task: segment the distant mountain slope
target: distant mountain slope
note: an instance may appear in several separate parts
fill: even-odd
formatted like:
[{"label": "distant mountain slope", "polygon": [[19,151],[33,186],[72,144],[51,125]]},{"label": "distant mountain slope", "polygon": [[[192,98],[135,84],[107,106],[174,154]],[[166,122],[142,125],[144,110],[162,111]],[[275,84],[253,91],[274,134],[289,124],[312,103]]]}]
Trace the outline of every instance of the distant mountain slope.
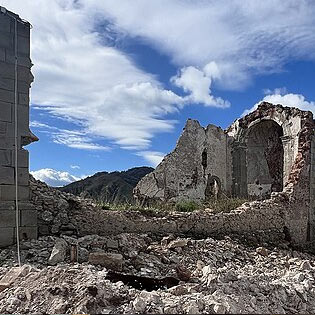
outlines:
[{"label": "distant mountain slope", "polygon": [[118,172],[118,171],[109,173],[107,172],[99,172],[94,175],[60,188],[59,190],[77,195],[79,195],[101,201],[112,203],[123,203],[132,201],[132,193],[133,189],[142,177],[154,170],[152,167],[136,167],[126,171]]}]

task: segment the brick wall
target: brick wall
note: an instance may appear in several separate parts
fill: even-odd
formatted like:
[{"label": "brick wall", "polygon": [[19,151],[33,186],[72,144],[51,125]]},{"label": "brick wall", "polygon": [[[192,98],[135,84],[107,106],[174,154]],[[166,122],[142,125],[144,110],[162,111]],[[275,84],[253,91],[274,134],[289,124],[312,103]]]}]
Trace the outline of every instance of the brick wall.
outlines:
[{"label": "brick wall", "polygon": [[[27,144],[35,140],[29,129],[29,90],[33,77],[30,70],[32,65],[30,58],[30,24],[21,20],[18,16],[0,7],[0,247],[14,243],[16,237],[15,200],[15,147],[14,143],[15,139],[15,123],[18,124],[18,169],[17,173],[18,181],[18,194],[20,202],[20,238],[37,238],[37,212],[29,202],[30,198],[29,181],[29,160],[28,151],[22,148],[22,145]],[[15,17],[17,21],[18,63],[18,101],[17,122],[15,120],[14,106],[15,98]]]}]

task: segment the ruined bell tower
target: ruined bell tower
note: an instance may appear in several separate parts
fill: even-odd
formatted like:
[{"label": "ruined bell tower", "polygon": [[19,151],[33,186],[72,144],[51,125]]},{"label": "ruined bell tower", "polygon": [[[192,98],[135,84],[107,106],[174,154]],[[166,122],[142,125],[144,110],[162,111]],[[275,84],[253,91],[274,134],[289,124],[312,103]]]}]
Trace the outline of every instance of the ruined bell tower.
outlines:
[{"label": "ruined bell tower", "polygon": [[30,203],[29,174],[29,152],[22,147],[32,142],[38,140],[29,129],[29,91],[33,78],[31,71],[32,64],[30,58],[30,31],[31,25],[27,22],[23,20],[17,15],[0,6],[0,248],[15,243],[18,237],[21,239],[30,239],[37,238],[37,212]]}]

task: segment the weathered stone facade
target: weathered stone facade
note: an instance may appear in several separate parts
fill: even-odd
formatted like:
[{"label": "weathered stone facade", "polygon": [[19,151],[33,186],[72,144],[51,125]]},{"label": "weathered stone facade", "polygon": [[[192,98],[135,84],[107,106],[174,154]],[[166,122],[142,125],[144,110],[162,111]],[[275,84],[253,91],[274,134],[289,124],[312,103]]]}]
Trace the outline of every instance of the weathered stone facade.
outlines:
[{"label": "weathered stone facade", "polygon": [[173,202],[184,200],[191,200],[202,201],[213,198],[228,197],[247,197],[251,199],[268,199],[274,193],[281,192],[288,202],[283,210],[284,228],[285,232],[293,238],[293,242],[301,244],[314,240],[314,215],[315,201],[314,171],[315,153],[311,151],[314,146],[314,123],[312,113],[294,108],[262,102],[255,111],[235,121],[226,131],[211,124],[206,128],[201,127],[197,120],[188,120],[174,151],[166,156],[153,172],[144,177],[138,184],[134,191],[136,197],[142,204],[154,201]]},{"label": "weathered stone facade", "polygon": [[[19,232],[20,238],[37,238],[37,213],[32,204],[30,204],[29,175],[29,159],[28,152],[21,147],[30,143],[30,142],[38,140],[29,130],[29,90],[33,77],[30,70],[32,65],[30,58],[30,24],[22,20],[18,16],[2,7],[0,7],[0,218],[0,247],[8,245],[13,243],[16,237],[15,184],[15,178],[18,177],[19,217],[20,227]],[[17,124],[18,135],[18,172],[15,171],[15,125]],[[15,119],[15,104],[17,104],[17,122]],[[17,70],[15,66],[16,54],[17,56]]]}]

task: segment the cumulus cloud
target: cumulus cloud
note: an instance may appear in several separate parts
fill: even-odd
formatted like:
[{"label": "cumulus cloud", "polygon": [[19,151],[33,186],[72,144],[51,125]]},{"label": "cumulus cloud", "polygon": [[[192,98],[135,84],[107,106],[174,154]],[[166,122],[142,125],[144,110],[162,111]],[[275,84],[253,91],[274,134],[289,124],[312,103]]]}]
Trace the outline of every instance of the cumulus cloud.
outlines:
[{"label": "cumulus cloud", "polygon": [[207,106],[219,107],[220,108],[225,108],[230,106],[230,102],[226,101],[219,97],[215,97],[211,95],[211,90],[210,90],[213,78],[219,78],[220,74],[219,70],[217,66],[213,61],[205,66],[203,70],[200,70],[195,67],[191,66],[182,68],[178,75],[171,78],[171,82],[190,94],[186,98],[186,100],[195,103],[201,103]]},{"label": "cumulus cloud", "polygon": [[[243,117],[252,111],[256,110],[259,104],[263,101],[268,102],[274,104],[280,104],[284,106],[295,107],[301,109],[301,110],[310,111],[315,115],[315,102],[313,101],[307,101],[303,95],[299,94],[287,93],[287,89],[285,88],[278,88],[274,90],[266,90],[264,91],[274,92],[271,94],[269,94],[264,97],[263,100],[257,103],[250,109],[244,111],[242,115]],[[282,95],[282,93],[286,93],[287,94]]]},{"label": "cumulus cloud", "polygon": [[80,169],[80,166],[76,165],[70,165],[70,168],[73,169]]},{"label": "cumulus cloud", "polygon": [[156,167],[163,159],[165,155],[164,153],[155,151],[141,151],[143,152],[139,152],[136,154],[142,157],[147,161],[149,162],[152,167]]},{"label": "cumulus cloud", "polygon": [[41,180],[49,185],[54,187],[58,187],[66,185],[72,182],[80,180],[81,178],[70,174],[70,173],[63,171],[59,171],[52,169],[48,168],[44,168],[39,170],[30,172],[37,180]]}]

